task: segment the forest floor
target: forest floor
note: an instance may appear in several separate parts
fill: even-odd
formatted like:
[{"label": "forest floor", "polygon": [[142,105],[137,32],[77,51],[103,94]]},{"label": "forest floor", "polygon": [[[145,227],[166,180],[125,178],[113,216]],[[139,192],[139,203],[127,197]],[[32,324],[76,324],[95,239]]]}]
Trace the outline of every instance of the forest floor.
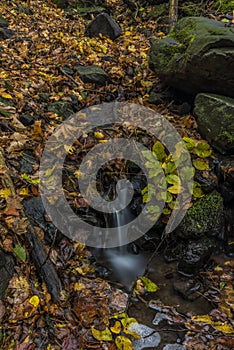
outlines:
[{"label": "forest floor", "polygon": [[[29,7],[21,0],[7,1],[3,0],[0,5],[0,14],[9,21],[9,28],[13,30],[14,37],[0,42],[0,110],[1,148],[14,187],[15,195],[2,183],[0,190],[0,210],[1,214],[0,227],[0,248],[13,256],[14,262],[14,274],[10,281],[4,301],[0,301],[0,349],[30,350],[35,349],[68,349],[132,349],[132,340],[136,336],[129,326],[133,321],[126,313],[115,317],[113,323],[113,316],[127,311],[129,301],[126,293],[101,278],[97,278],[90,251],[83,245],[64,238],[58,245],[46,243],[44,229],[41,224],[34,228],[42,241],[49,258],[53,263],[63,286],[59,302],[52,297],[32,262],[25,237],[27,225],[22,214],[21,201],[39,196],[39,171],[40,159],[47,139],[63,121],[63,116],[48,110],[48,104],[59,102],[70,102],[74,113],[83,108],[114,100],[131,102],[150,107],[168,118],[183,136],[198,136],[195,119],[191,115],[179,116],[170,112],[167,105],[154,106],[148,103],[149,92],[152,86],[158,83],[158,79],[148,66],[148,54],[150,49],[149,34],[161,38],[166,34],[156,26],[155,21],[150,19],[146,21],[128,11],[123,1],[109,1],[110,11],[121,26],[123,33],[116,41],[103,37],[91,39],[84,35],[88,19],[75,14],[71,17],[49,1],[31,0]],[[181,329],[192,334],[186,346],[190,349],[229,349],[234,347],[232,335],[233,331],[231,304],[233,300],[233,262],[220,260],[219,266],[212,272],[207,272],[207,277],[216,291],[213,302],[217,305],[212,314],[197,318],[190,315],[182,317],[171,311],[175,322]],[[70,72],[76,64],[100,66],[111,77],[111,82],[101,87],[84,83],[75,70],[71,77]],[[33,155],[32,172],[21,172],[21,162],[26,150]],[[138,288],[141,301],[147,292],[142,284]],[[3,180],[6,174],[1,173]]]}]

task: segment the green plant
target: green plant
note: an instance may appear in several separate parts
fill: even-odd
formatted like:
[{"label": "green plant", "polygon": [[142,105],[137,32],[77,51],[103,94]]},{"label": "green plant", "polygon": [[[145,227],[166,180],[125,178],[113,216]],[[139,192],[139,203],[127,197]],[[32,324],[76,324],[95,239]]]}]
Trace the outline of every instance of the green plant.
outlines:
[{"label": "green plant", "polygon": [[[185,166],[183,168],[183,163],[187,155],[185,153],[179,142],[175,147],[175,152],[172,154],[168,153],[164,146],[160,141],[156,141],[152,147],[151,152],[145,151],[142,152],[143,156],[147,159],[145,165],[149,170],[149,178],[154,180],[149,184],[141,191],[143,203],[149,203],[154,199],[165,202],[165,206],[162,212],[165,215],[169,215],[173,209],[181,209],[177,207],[176,198],[179,193],[185,193],[188,189],[186,186],[186,181],[193,178],[196,169],[200,171],[209,170],[209,165],[208,161],[204,159],[210,156],[212,152],[211,148],[207,142],[184,137],[183,140],[187,148],[193,159],[191,167]],[[201,186],[199,182],[193,181],[193,188],[192,199],[196,200],[204,195]],[[146,208],[151,220],[155,220],[158,216],[161,208],[157,205],[150,205]],[[162,170],[164,173],[164,179],[166,183],[166,192],[164,186],[159,182],[162,182]],[[177,170],[178,163],[181,167],[180,172],[180,177]],[[161,188],[161,192],[157,190]]]}]

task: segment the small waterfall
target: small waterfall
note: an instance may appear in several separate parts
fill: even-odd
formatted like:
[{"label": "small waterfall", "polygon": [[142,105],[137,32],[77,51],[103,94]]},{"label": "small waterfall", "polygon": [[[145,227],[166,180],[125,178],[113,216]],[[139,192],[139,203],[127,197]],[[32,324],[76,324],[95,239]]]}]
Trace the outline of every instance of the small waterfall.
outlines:
[{"label": "small waterfall", "polygon": [[[127,228],[123,226],[130,222],[135,218],[131,211],[129,205],[127,205],[129,199],[127,198],[128,192],[125,186],[121,188],[120,185],[121,181],[119,181],[116,186],[118,194],[120,200],[124,205],[124,209],[105,215],[105,219],[106,227],[116,227],[119,241],[119,246],[114,248],[105,248],[101,250],[102,258],[105,262],[105,266],[108,266],[112,273],[111,278],[119,282],[123,285],[128,289],[130,289],[135,280],[144,273],[147,261],[146,262],[146,257],[141,254],[136,254],[132,253],[129,249],[130,244],[126,245],[122,245],[122,236],[128,234]],[[126,232],[122,231],[125,230]]]}]

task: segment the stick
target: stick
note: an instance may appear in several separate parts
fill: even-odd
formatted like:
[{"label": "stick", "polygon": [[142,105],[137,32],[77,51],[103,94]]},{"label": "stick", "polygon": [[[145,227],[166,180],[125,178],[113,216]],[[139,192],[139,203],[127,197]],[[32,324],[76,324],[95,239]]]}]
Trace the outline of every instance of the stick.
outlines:
[{"label": "stick", "polygon": [[[42,243],[37,233],[34,228],[30,223],[26,215],[22,206],[20,213],[27,223],[27,232],[25,236],[26,241],[30,248],[30,253],[38,274],[42,278],[46,285],[49,292],[55,300],[59,301],[62,288],[61,282],[53,265],[51,261],[49,260]],[[2,148],[0,148],[0,174],[5,176],[2,179],[2,183],[5,188],[10,188],[11,192],[13,198],[18,199],[13,182],[10,175],[9,170],[6,164]]]}]

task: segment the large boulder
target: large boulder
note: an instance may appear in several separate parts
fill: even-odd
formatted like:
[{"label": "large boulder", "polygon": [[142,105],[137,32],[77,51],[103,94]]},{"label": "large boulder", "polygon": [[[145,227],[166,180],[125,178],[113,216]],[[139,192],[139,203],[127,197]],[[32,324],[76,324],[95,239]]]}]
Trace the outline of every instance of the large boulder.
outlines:
[{"label": "large boulder", "polygon": [[85,34],[90,37],[99,37],[100,34],[104,36],[110,37],[110,39],[114,40],[119,36],[120,36],[122,31],[118,24],[106,13],[101,13],[90,23],[89,24],[86,29]]},{"label": "large boulder", "polygon": [[196,96],[195,103],[194,113],[197,119],[199,130],[202,136],[209,141],[212,146],[217,149],[220,153],[225,154],[225,153],[234,154],[234,99],[218,95],[205,93],[201,93]]},{"label": "large boulder", "polygon": [[199,92],[210,92],[232,97],[234,97],[234,27],[225,27],[225,24],[217,21],[201,17],[188,17],[180,20],[168,36],[160,41],[153,40],[150,55],[150,66],[164,82],[180,90],[193,95]]}]

